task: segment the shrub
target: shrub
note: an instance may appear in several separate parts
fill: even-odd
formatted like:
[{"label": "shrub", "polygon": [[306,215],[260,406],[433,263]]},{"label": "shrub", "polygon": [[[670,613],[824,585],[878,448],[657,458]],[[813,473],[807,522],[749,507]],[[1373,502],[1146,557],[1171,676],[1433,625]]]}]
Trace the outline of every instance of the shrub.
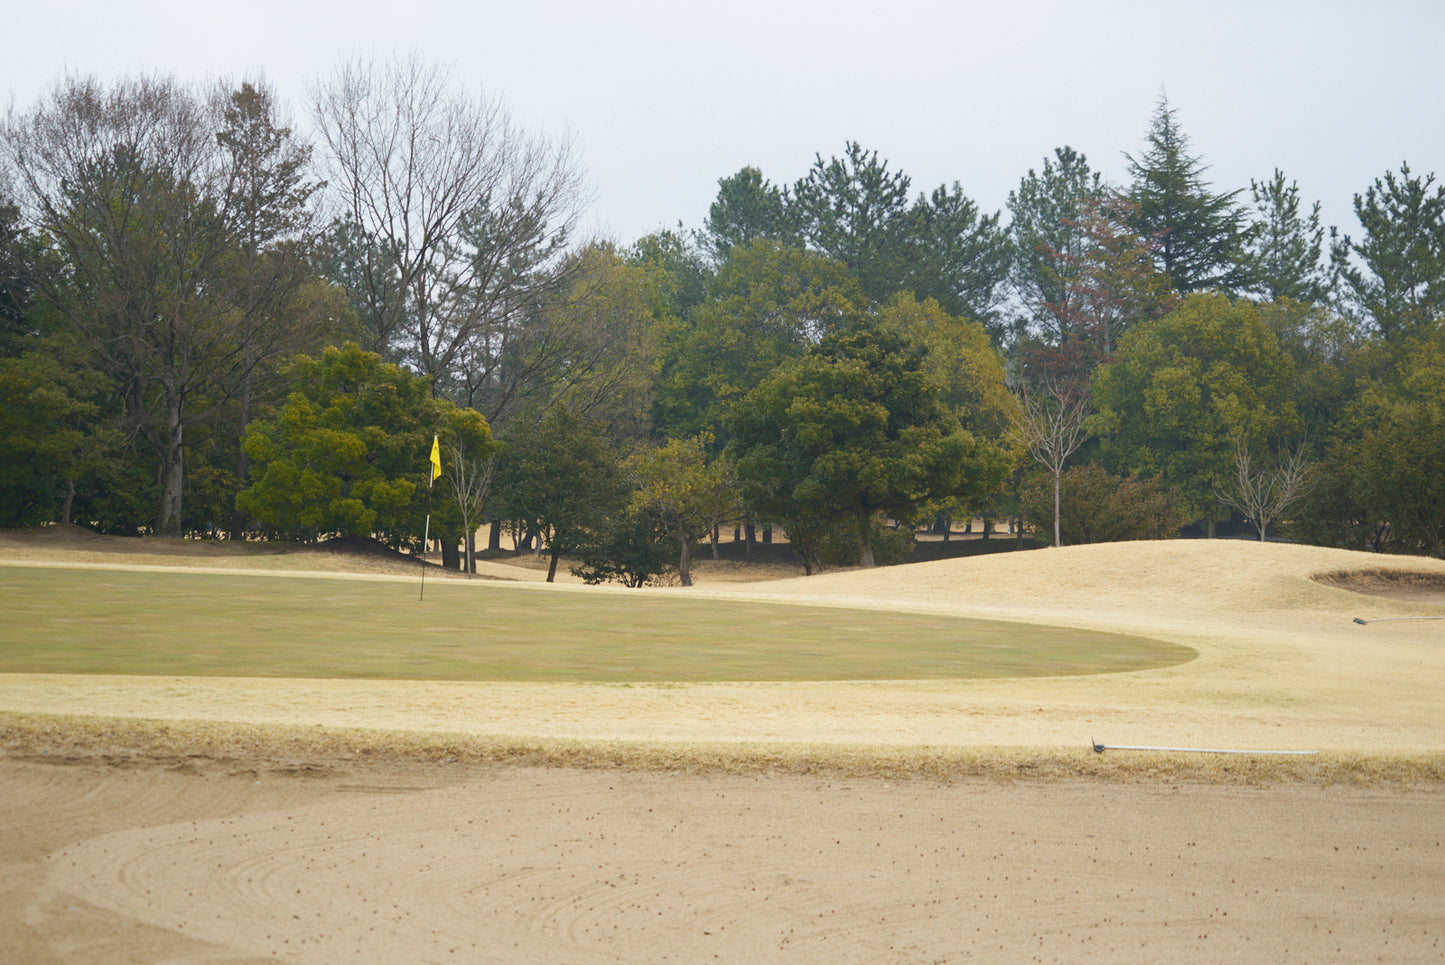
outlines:
[{"label": "shrub", "polygon": [[[1068,469],[1060,478],[1060,529],[1062,543],[1066,545],[1148,539],[1173,538],[1188,521],[1188,515],[1173,489],[1166,489],[1158,477],[1120,477],[1111,475],[1096,463]],[[1054,496],[1052,477],[1042,473],[1031,476],[1020,493],[1020,515],[1036,532],[1051,532],[1053,528]]]}]

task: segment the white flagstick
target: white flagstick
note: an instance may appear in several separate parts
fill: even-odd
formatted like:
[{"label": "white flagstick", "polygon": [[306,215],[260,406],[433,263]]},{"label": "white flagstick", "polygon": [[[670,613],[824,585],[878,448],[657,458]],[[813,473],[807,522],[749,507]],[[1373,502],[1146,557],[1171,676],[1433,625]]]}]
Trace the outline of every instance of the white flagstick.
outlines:
[{"label": "white flagstick", "polygon": [[426,569],[425,555],[429,538],[429,511],[426,516],[425,531],[424,540],[420,558],[422,567],[421,589],[419,597],[419,601],[424,600],[425,573]]}]

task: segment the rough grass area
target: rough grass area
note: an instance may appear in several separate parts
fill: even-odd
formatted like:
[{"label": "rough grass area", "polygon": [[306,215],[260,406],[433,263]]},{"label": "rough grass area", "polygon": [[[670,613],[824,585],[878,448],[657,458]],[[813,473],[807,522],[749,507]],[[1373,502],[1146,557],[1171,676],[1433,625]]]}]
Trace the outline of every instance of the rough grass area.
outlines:
[{"label": "rough grass area", "polygon": [[33,569],[7,568],[0,589],[0,672],[440,680],[637,682],[756,681],[1037,677],[1119,672],[1175,665],[1196,654],[1182,645],[1111,633],[922,614],[682,598],[652,594],[585,594],[548,592],[490,584],[440,583],[428,586],[421,602],[416,584],[184,572]]},{"label": "rough grass area", "polygon": [[1087,745],[1076,748],[995,747],[967,748],[826,745],[684,744],[527,739],[355,729],[0,713],[0,754],[17,759],[195,771],[263,769],[291,774],[347,772],[396,764],[550,767],[639,770],[689,774],[813,774],[835,778],[951,781],[972,780],[1090,780],[1127,783],[1196,783],[1259,786],[1283,784],[1387,786],[1409,788],[1445,785],[1445,753],[1348,755],[1337,753],[1306,757],[1233,756],[1157,753],[1093,752]]}]

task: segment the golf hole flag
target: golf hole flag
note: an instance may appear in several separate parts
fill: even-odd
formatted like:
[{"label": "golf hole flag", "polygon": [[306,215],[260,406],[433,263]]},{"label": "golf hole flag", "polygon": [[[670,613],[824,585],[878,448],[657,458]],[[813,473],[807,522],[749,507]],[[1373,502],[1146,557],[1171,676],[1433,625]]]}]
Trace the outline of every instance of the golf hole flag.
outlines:
[{"label": "golf hole flag", "polygon": [[434,435],[433,444],[431,448],[430,457],[431,470],[429,480],[429,486],[441,475],[441,463],[438,436]]}]

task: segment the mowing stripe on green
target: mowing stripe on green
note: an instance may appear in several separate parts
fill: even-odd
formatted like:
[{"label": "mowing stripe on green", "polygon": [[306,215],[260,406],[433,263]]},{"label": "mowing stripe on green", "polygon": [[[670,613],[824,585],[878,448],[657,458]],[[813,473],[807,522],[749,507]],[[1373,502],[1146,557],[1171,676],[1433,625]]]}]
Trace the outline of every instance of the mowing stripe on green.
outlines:
[{"label": "mowing stripe on green", "polygon": [[1139,637],[1054,627],[942,616],[648,595],[537,592],[496,583],[428,583],[424,602],[412,583],[182,572],[150,572],[0,567],[0,672],[502,681],[656,682],[999,678],[1124,672],[1180,664],[1197,655],[1188,647]]}]

